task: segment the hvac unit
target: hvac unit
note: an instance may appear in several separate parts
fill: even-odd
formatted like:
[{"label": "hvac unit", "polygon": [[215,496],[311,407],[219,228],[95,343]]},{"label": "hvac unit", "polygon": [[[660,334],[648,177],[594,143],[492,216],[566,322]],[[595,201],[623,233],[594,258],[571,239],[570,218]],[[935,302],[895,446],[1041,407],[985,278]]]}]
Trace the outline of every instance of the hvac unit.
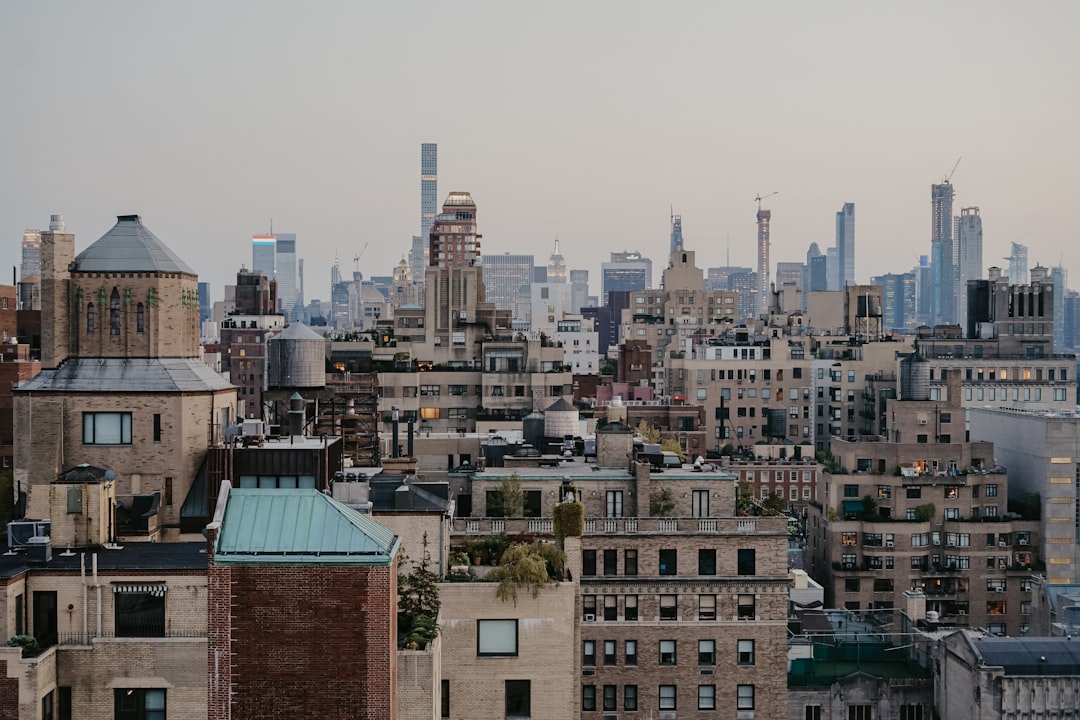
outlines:
[{"label": "hvac unit", "polygon": [[894,541],[885,541],[885,546],[888,548],[893,548],[894,546]]},{"label": "hvac unit", "polygon": [[596,615],[592,613],[588,613],[584,615],[584,621],[587,622],[594,622],[596,618]]}]

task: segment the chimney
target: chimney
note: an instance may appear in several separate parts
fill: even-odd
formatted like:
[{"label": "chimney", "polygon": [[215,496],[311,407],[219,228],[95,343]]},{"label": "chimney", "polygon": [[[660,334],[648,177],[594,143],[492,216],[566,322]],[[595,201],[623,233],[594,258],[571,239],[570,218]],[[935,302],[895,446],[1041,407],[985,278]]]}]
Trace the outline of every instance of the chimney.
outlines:
[{"label": "chimney", "polygon": [[[40,253],[41,269],[41,365],[43,369],[54,369],[70,355],[77,354],[77,344],[72,348],[72,339],[77,343],[78,331],[77,323],[81,308],[75,308],[76,298],[72,296],[71,273],[74,262],[74,235],[68,232],[62,229],[42,232]],[[55,220],[50,223],[50,227],[64,224]]]},{"label": "chimney", "polygon": [[304,399],[298,392],[294,392],[290,397],[289,401],[290,407],[288,415],[290,430],[290,435],[294,438],[302,438],[304,434],[305,408],[305,403]]}]

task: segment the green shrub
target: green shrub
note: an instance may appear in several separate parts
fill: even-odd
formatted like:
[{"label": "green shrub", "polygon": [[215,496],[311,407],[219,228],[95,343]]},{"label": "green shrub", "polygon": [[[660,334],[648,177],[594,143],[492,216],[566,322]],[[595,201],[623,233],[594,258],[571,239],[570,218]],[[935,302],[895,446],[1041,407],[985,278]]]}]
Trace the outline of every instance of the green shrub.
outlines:
[{"label": "green shrub", "polygon": [[579,500],[572,503],[558,503],[553,508],[553,529],[557,538],[561,539],[567,537],[580,537],[584,530],[584,506]]}]

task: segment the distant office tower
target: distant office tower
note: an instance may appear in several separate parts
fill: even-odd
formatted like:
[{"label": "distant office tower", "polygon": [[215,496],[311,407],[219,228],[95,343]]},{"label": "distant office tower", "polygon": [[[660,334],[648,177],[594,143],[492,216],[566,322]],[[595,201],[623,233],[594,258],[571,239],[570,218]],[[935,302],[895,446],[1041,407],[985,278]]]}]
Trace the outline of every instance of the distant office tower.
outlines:
[{"label": "distant office tower", "polygon": [[955,255],[953,240],[953,218],[952,209],[955,192],[952,183],[947,179],[940,184],[932,184],[931,199],[932,204],[931,265],[932,280],[931,285],[931,316],[932,324],[950,324],[956,322],[955,307],[956,288]]},{"label": "distant office tower", "polygon": [[558,239],[556,236],[554,250],[548,260],[546,276],[546,282],[551,283],[567,283],[567,269],[564,256],[560,252]]},{"label": "distant office tower", "polygon": [[1053,353],[1067,353],[1065,340],[1066,330],[1066,319],[1065,304],[1067,293],[1067,274],[1065,268],[1060,266],[1050,268],[1050,278],[1053,283],[1053,308],[1054,312],[1053,335]]},{"label": "distant office tower", "polygon": [[589,305],[588,297],[589,293],[589,289],[588,270],[569,270],[569,279],[571,287],[572,313],[580,313],[582,308]]},{"label": "distant office tower", "polygon": [[427,239],[430,235],[438,209],[437,178],[437,143],[422,143],[421,151],[421,237]]},{"label": "distant office tower", "polygon": [[828,290],[827,256],[821,252],[817,243],[811,243],[808,249],[806,257],[806,272],[807,278],[804,284],[807,292],[818,292]]},{"label": "distant office tower", "polygon": [[917,302],[916,311],[918,324],[929,326],[933,324],[933,293],[932,289],[933,277],[929,256],[922,254],[919,258],[919,264],[912,271],[916,278]]},{"label": "distant office tower", "polygon": [[297,258],[298,274],[298,284],[297,297],[290,315],[290,319],[294,321],[306,322],[309,318],[304,290],[304,258]]},{"label": "distant office tower", "polygon": [[753,269],[748,267],[734,266],[722,266],[720,267],[710,267],[706,269],[706,274],[704,284],[705,291],[722,290],[732,290],[730,280],[733,275],[749,274],[753,274]]},{"label": "distant office tower", "polygon": [[652,264],[650,259],[643,257],[640,252],[628,251],[611,253],[611,260],[601,264],[601,302],[612,291],[631,291],[644,290],[651,287]]},{"label": "distant office tower", "polygon": [[854,203],[846,202],[836,216],[836,243],[838,259],[837,268],[838,273],[837,284],[837,289],[842,289],[847,286],[855,284],[855,208]]},{"label": "distant office tower", "polygon": [[1011,255],[1004,259],[1009,261],[1007,276],[1011,285],[1024,285],[1029,284],[1028,251],[1028,246],[1013,242],[1011,245]]},{"label": "distant office tower", "polygon": [[291,317],[292,310],[298,298],[297,266],[296,249],[296,236],[292,233],[277,233],[275,244],[274,276],[277,281],[278,295],[280,312],[287,318]]},{"label": "distant office tower", "polygon": [[750,271],[741,273],[734,273],[729,276],[728,281],[729,289],[737,292],[737,322],[744,322],[750,319],[756,319],[760,313],[758,302],[758,295],[760,284],[756,272]]},{"label": "distant office tower", "polygon": [[757,305],[753,317],[767,313],[769,301],[770,285],[770,233],[771,211],[761,208],[759,199],[757,215],[757,256],[758,260],[757,271],[758,286],[757,291]]},{"label": "distant office tower", "polygon": [[966,327],[968,306],[967,289],[967,281],[981,278],[983,261],[982,255],[983,235],[981,218],[978,207],[961,208],[961,215],[957,217],[955,223],[957,282],[954,290],[957,306],[957,321]]},{"label": "distant office tower", "polygon": [[275,279],[275,235],[253,235],[252,240],[252,272],[261,273],[268,279]]},{"label": "distant office tower", "polygon": [[198,294],[200,318],[199,320],[201,329],[202,323],[210,319],[211,313],[210,286],[210,282],[198,282]]},{"label": "distant office tower", "polygon": [[890,274],[871,278],[870,285],[882,287],[882,324],[884,332],[894,332],[901,333],[915,326],[917,294],[917,286],[915,273]]},{"label": "distant office tower", "polygon": [[778,262],[775,283],[778,290],[788,283],[793,283],[801,293],[803,290],[803,279],[805,275],[805,267],[802,263],[792,262]]},{"label": "distant office tower", "polygon": [[512,254],[508,252],[500,255],[483,255],[481,261],[483,268],[483,280],[486,290],[486,301],[495,303],[496,309],[514,311],[522,292],[522,288],[531,286],[533,279],[534,256],[530,254]]},{"label": "distant office tower", "polygon": [[1075,353],[1080,346],[1080,292],[1070,290],[1064,300],[1064,342],[1065,352]]},{"label": "distant office tower", "polygon": [[830,291],[837,291],[841,290],[839,283],[840,274],[839,269],[839,251],[837,247],[833,246],[826,249],[825,256],[826,261],[827,289]]},{"label": "distant office tower", "polygon": [[672,212],[671,219],[670,246],[669,254],[677,251],[681,251],[684,247],[682,231],[682,226],[681,215],[676,215]]},{"label": "distant office tower", "polygon": [[20,275],[20,281],[33,277],[40,281],[41,269],[41,232],[37,229],[28,229],[24,231],[22,242],[22,251]]},{"label": "distant office tower", "polygon": [[409,265],[413,278],[423,277],[427,264],[426,252],[428,243],[428,238],[417,235],[413,235],[412,241],[407,261]]}]

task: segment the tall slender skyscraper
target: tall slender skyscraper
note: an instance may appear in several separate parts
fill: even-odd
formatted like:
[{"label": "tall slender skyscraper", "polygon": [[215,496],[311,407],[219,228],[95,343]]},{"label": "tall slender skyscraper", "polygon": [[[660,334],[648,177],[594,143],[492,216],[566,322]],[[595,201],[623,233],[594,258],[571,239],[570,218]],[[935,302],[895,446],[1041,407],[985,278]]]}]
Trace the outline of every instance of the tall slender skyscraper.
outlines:
[{"label": "tall slender skyscraper", "polygon": [[426,239],[429,237],[438,211],[437,179],[437,143],[422,143],[421,148],[421,236]]},{"label": "tall slender skyscraper", "polygon": [[983,262],[982,255],[983,237],[982,224],[978,207],[961,208],[961,214],[956,219],[956,228],[957,285],[955,292],[957,307],[957,321],[966,328],[967,318],[967,281],[981,278]]},{"label": "tall slender skyscraper", "polygon": [[836,244],[838,256],[837,270],[838,274],[837,289],[842,289],[847,286],[855,284],[855,208],[854,203],[846,202],[836,216]]},{"label": "tall slender skyscraper", "polygon": [[275,279],[275,235],[253,235],[252,240],[252,271],[262,273],[269,280]]},{"label": "tall slender skyscraper", "polygon": [[1008,270],[1007,274],[1010,284],[1017,285],[1025,285],[1029,283],[1028,250],[1027,246],[1016,242],[1012,242],[1011,247],[1010,255],[1006,258],[1009,262]]},{"label": "tall slender skyscraper", "polygon": [[757,239],[758,261],[757,271],[758,279],[756,310],[756,314],[767,314],[769,305],[770,285],[769,265],[770,261],[770,233],[771,211],[760,207],[760,200],[757,215]]},{"label": "tall slender skyscraper", "polygon": [[953,238],[953,222],[952,207],[955,194],[953,184],[946,178],[942,183],[932,185],[931,199],[932,203],[931,262],[932,279],[931,284],[931,320],[933,324],[948,324],[956,322],[955,309],[955,264]]},{"label": "tall slender skyscraper", "polygon": [[683,249],[684,245],[683,240],[681,215],[677,215],[672,212],[671,219],[670,246],[669,254]]}]

